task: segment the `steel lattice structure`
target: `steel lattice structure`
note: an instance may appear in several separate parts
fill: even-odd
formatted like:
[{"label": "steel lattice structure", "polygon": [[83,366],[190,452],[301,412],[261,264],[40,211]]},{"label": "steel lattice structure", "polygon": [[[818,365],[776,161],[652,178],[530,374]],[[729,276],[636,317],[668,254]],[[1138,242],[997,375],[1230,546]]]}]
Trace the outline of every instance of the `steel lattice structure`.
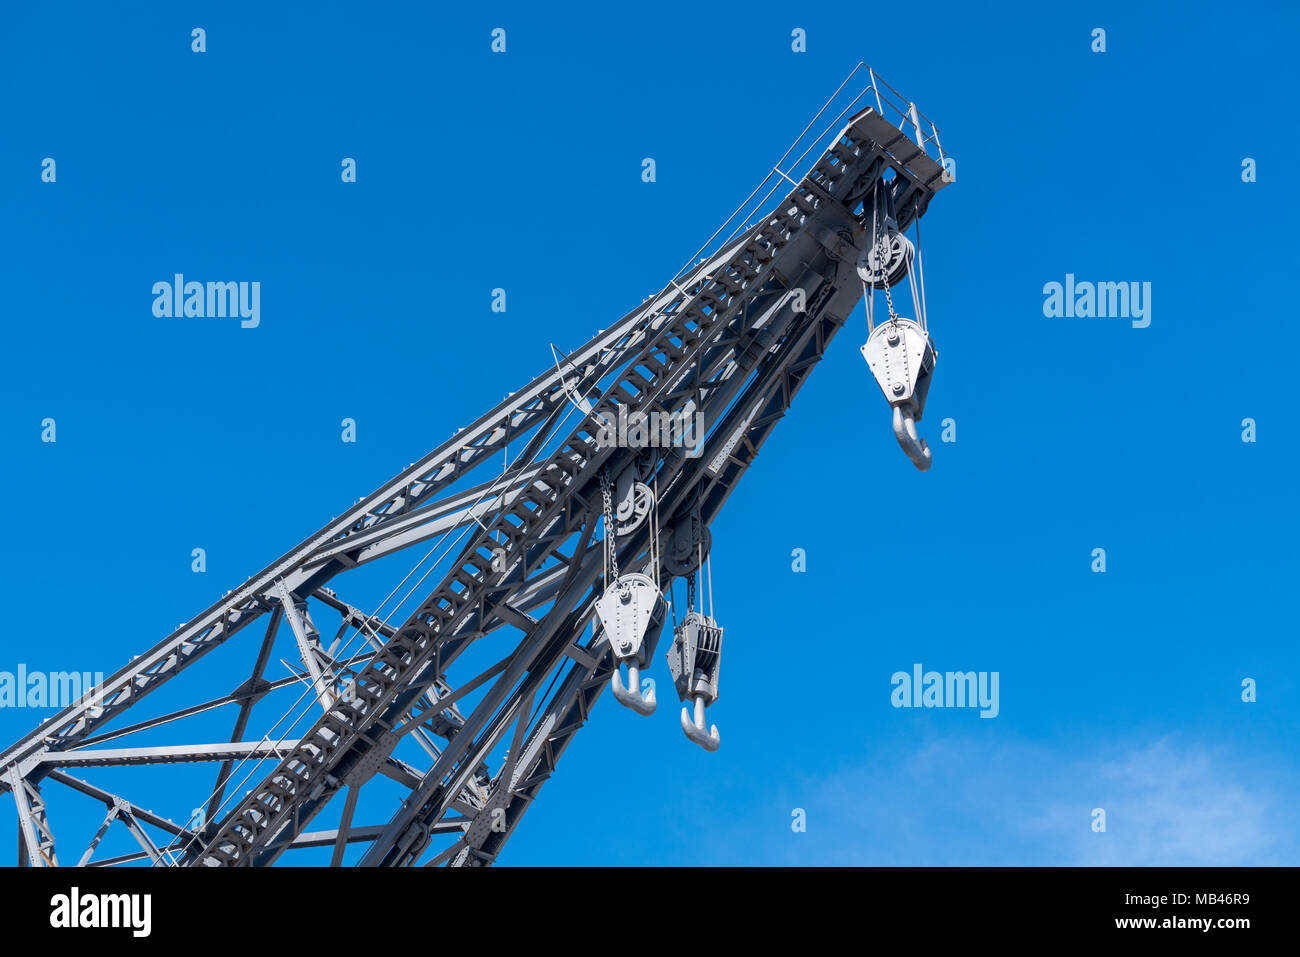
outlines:
[{"label": "steel lattice structure", "polygon": [[[617,671],[618,661],[595,604],[615,582],[609,563],[664,587],[693,573],[708,554],[711,524],[864,293],[884,214],[899,235],[923,215],[932,196],[948,182],[937,129],[862,65],[817,117],[830,116],[823,148],[798,182],[778,163],[764,185],[780,200],[673,278],[665,288],[201,613],[0,755],[0,784],[17,811],[22,865],[59,864],[45,792],[54,783],[80,792],[108,811],[81,864],[269,865],[291,848],[332,847],[336,866],[350,843],[364,843],[361,865],[473,865],[493,862]],[[215,784],[196,797],[203,812],[180,825],[81,777],[82,768],[216,762]],[[261,637],[246,642],[247,678],[228,694],[144,718],[144,699],[256,623]],[[439,543],[403,581],[419,602],[399,617],[366,612],[342,597],[355,570],[430,542]],[[690,408],[706,426],[694,445],[627,446],[600,441],[601,426],[629,410],[672,416]],[[223,708],[237,711],[228,742],[178,745],[138,744],[147,733]],[[903,389],[887,390],[901,444],[917,459],[912,415],[918,418],[934,357],[928,352]],[[255,705],[289,688],[300,692],[298,727],[254,731]],[[354,822],[362,791],[381,779],[398,788],[402,798],[381,825]],[[94,862],[95,847],[114,820],[124,823],[141,846],[137,853]],[[279,642],[294,649],[302,667],[275,681],[266,672]],[[308,825],[343,792],[335,828],[311,832]],[[616,528],[602,502],[602,485],[613,488],[620,511]],[[503,460],[506,469],[475,483],[470,472]],[[317,625],[333,614],[342,622],[331,644]],[[884,288],[904,275],[886,262]],[[832,107],[857,93],[837,117]]]}]

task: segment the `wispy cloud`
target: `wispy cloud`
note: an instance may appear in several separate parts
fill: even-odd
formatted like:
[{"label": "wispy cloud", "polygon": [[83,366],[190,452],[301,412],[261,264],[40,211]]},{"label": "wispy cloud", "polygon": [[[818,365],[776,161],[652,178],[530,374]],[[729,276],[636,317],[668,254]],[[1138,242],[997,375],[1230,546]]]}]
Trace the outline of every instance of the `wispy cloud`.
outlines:
[{"label": "wispy cloud", "polygon": [[[1294,761],[1241,756],[1226,750],[1164,738],[1105,747],[1084,755],[1066,755],[1029,742],[997,743],[974,737],[937,739],[912,752],[843,768],[821,777],[791,781],[781,797],[789,807],[750,808],[713,831],[709,850],[728,863],[932,865],[1263,865],[1300,863],[1300,813],[1296,811],[1297,775]],[[807,833],[791,833],[789,811],[797,806],[807,811]],[[1106,833],[1092,832],[1092,808],[1106,809]]]},{"label": "wispy cloud", "polygon": [[1104,865],[1247,865],[1297,863],[1295,800],[1282,800],[1278,787],[1287,775],[1281,770],[1199,747],[1178,747],[1168,738],[1149,745],[1133,749],[1115,758],[1095,760],[1076,768],[1066,781],[1076,787],[1091,786],[1107,816],[1107,833],[1097,834],[1073,826],[1079,818],[1079,805],[1060,798],[1040,815],[1027,819],[1027,834],[1068,835],[1067,854],[1069,863]]}]

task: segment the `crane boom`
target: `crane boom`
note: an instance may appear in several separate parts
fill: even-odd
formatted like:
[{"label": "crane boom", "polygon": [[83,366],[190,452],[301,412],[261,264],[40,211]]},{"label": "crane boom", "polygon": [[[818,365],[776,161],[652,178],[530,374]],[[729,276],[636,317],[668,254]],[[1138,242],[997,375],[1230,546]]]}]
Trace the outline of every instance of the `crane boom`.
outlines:
[{"label": "crane boom", "polygon": [[[691,583],[709,556],[712,522],[865,292],[883,288],[891,317],[875,326],[863,352],[894,411],[897,439],[919,468],[929,467],[929,453],[915,433],[934,362],[922,311],[916,322],[897,317],[889,288],[914,268],[905,233],[949,180],[936,129],[864,66],[870,81],[832,123],[833,134],[798,181],[777,164],[767,181],[778,201],[682,271],[661,290],[350,508],[0,755],[0,790],[12,793],[20,826],[20,863],[39,866],[58,863],[42,786],[56,782],[103,803],[110,813],[81,861],[86,863],[112,820],[124,821],[142,849],[109,862],[207,866],[270,865],[292,848],[332,847],[334,865],[358,842],[362,866],[475,865],[493,862],[610,682],[620,700],[645,712],[636,677],[663,623],[640,626],[630,644],[601,597],[615,592],[627,605],[633,580],[650,582],[653,602],[680,577]],[[68,773],[72,768],[206,762],[219,764],[215,781],[187,823],[169,821]],[[230,694],[125,725],[113,722],[259,620],[266,625],[245,679]],[[688,663],[678,691],[697,718],[682,717],[687,736],[713,750],[719,735],[704,733],[703,708],[716,698],[720,627],[675,646]],[[433,547],[390,595],[415,582],[392,610],[367,613],[341,595],[357,568],[383,564],[430,542]],[[238,712],[228,742],[164,746],[132,744],[149,732],[225,708]],[[270,696],[294,691],[300,701],[259,740],[249,729],[255,704]],[[630,414],[639,422],[700,423],[666,442],[609,435]],[[358,809],[374,812],[367,788],[376,777],[401,789],[402,798],[385,822],[357,824]],[[300,661],[287,678],[271,680],[266,668],[281,643]],[[342,621],[331,644],[316,624],[333,613]],[[339,814],[333,829],[306,830],[329,807]],[[143,831],[142,821],[169,836],[160,846]],[[629,665],[630,689],[622,690],[619,665]]]}]

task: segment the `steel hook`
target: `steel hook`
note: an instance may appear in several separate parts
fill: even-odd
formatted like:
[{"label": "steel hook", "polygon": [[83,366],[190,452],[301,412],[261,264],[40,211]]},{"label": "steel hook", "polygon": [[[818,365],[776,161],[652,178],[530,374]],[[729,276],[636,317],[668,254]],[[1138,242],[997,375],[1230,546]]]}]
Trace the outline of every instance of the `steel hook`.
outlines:
[{"label": "steel hook", "polygon": [[689,709],[684,706],[681,713],[681,723],[686,736],[709,752],[716,752],[720,746],[720,737],[716,724],[712,726],[709,732],[705,732],[705,704],[703,696],[694,696],[694,722],[690,716]]},{"label": "steel hook", "polygon": [[628,671],[628,687],[623,686],[620,669],[616,666],[611,676],[611,686],[614,696],[620,703],[642,715],[651,715],[656,709],[656,696],[653,684],[643,697],[640,692],[639,666],[633,660],[627,663]]},{"label": "steel hook", "polygon": [[900,446],[908,457],[919,470],[924,471],[928,470],[932,463],[932,454],[925,440],[919,437],[910,408],[904,409],[904,403],[893,407],[893,429]]}]

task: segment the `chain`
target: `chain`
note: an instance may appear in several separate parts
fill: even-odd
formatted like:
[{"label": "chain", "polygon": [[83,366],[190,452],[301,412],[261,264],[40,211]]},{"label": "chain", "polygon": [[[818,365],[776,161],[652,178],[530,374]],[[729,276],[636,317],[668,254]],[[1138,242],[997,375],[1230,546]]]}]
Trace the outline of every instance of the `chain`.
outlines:
[{"label": "chain", "polygon": [[696,575],[693,570],[686,579],[688,613],[694,611],[696,596]]},{"label": "chain", "polygon": [[881,248],[880,257],[880,269],[890,320],[896,320],[898,316],[894,308],[889,281],[887,277],[888,273],[887,263],[890,246],[888,229],[886,228],[880,239]]},{"label": "chain", "polygon": [[602,469],[599,476],[603,502],[603,512],[608,565],[612,573],[612,581],[617,582],[619,578],[616,544],[616,530],[614,520],[611,485],[607,469]]}]

